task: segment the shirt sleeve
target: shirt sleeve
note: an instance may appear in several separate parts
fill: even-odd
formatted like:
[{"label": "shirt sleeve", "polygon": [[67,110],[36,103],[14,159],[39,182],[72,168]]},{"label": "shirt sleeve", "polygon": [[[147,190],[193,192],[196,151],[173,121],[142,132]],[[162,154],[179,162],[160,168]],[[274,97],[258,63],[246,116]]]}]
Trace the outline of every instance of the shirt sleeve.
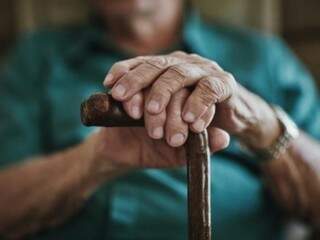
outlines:
[{"label": "shirt sleeve", "polygon": [[292,51],[279,39],[272,39],[272,45],[268,50],[270,53],[269,63],[271,80],[276,88],[275,98],[276,100],[275,104],[277,104],[284,108],[295,121],[301,129],[320,141],[320,101],[318,89],[313,78],[306,68],[298,59]]},{"label": "shirt sleeve", "polygon": [[39,76],[39,72],[42,67],[41,59],[36,41],[33,37],[29,36],[19,43],[10,55],[6,62],[2,67],[0,73],[0,155],[0,168],[22,161],[28,158],[41,153],[42,150],[41,135],[40,129],[41,125],[40,102],[39,97],[41,90],[41,84]]}]

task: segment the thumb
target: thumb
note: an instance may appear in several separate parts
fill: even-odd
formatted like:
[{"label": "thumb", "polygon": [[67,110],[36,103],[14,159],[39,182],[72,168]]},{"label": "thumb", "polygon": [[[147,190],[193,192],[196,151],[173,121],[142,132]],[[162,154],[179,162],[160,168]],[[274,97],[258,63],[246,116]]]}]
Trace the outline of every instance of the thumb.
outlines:
[{"label": "thumb", "polygon": [[219,128],[211,127],[213,128],[208,128],[208,134],[210,149],[212,153],[214,153],[222,150],[228,147],[230,142],[230,135],[225,131]]}]

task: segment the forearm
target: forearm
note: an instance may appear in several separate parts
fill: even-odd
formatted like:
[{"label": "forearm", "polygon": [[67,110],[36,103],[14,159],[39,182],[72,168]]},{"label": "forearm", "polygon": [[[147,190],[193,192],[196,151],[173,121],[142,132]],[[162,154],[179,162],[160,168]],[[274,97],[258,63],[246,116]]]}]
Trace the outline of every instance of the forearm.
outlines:
[{"label": "forearm", "polygon": [[319,205],[320,199],[320,144],[306,135],[300,133],[300,137],[293,142],[287,152],[283,154],[277,159],[269,161],[263,164],[262,167],[267,186],[275,199],[284,210],[292,217],[297,217],[310,223],[315,228],[320,229],[320,209]]},{"label": "forearm", "polygon": [[[305,134],[301,133],[299,137],[293,141],[288,149],[276,159],[266,161],[261,165],[263,174],[267,184],[266,184],[272,195],[283,209],[293,216],[309,221],[313,226],[320,227],[320,207],[317,206],[320,201],[320,143],[312,139]],[[257,150],[266,149],[276,142],[283,131],[272,108],[263,99],[249,92],[245,88],[241,88],[236,99],[237,103],[234,115],[239,126],[243,126],[235,135],[247,146],[252,149]]]},{"label": "forearm", "polygon": [[112,167],[108,168],[104,167],[103,171],[100,171],[90,158],[92,148],[82,145],[51,156],[34,159],[29,161],[25,164],[13,167],[0,173],[0,235],[12,237],[23,236],[26,234],[33,233],[46,228],[58,225],[77,212],[89,197],[99,185],[118,174]]}]

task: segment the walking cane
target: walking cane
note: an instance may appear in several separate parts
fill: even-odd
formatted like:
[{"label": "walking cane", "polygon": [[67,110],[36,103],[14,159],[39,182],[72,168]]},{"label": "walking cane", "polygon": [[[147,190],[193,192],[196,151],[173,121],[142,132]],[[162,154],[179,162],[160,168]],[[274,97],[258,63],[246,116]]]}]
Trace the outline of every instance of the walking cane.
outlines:
[{"label": "walking cane", "polygon": [[[210,154],[208,144],[208,138],[206,130],[205,132],[199,134],[191,133],[186,143],[188,179],[188,216],[189,240],[211,240],[211,227],[210,192]],[[93,95],[86,101],[81,104],[81,119],[83,124],[87,126],[114,127],[143,127],[144,123],[143,120],[134,120],[127,115],[123,109],[121,103],[118,102],[112,99],[110,95],[103,93],[98,93]]]}]

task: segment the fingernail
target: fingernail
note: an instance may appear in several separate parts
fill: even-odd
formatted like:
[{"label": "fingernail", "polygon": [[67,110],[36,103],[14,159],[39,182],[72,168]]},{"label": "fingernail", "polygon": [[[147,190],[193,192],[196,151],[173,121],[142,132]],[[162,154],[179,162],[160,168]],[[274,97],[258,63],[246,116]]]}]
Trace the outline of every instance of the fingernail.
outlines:
[{"label": "fingernail", "polygon": [[160,108],[160,104],[156,101],[155,100],[151,100],[148,105],[148,111],[151,112],[155,113],[159,112]]},{"label": "fingernail", "polygon": [[193,127],[197,132],[201,132],[204,131],[205,125],[205,121],[201,119],[197,120],[193,125]]},{"label": "fingernail", "polygon": [[119,97],[123,97],[125,95],[126,91],[125,87],[122,85],[120,84],[118,85],[114,88],[112,92],[114,95],[114,96]]},{"label": "fingernail", "polygon": [[141,112],[139,107],[137,106],[133,106],[132,109],[132,117],[136,119],[139,119],[141,116]]},{"label": "fingernail", "polygon": [[154,129],[153,132],[153,137],[157,139],[159,139],[163,137],[163,128],[162,127],[158,127]]},{"label": "fingernail", "polygon": [[184,143],[185,137],[183,134],[179,133],[174,135],[173,135],[170,140],[170,144],[173,146],[180,146]]},{"label": "fingernail", "polygon": [[107,75],[105,79],[103,84],[106,85],[110,84],[111,83],[113,79],[113,75],[110,73],[108,74]]},{"label": "fingernail", "polygon": [[185,121],[190,123],[195,121],[195,115],[191,112],[187,112],[184,117],[184,119]]}]

